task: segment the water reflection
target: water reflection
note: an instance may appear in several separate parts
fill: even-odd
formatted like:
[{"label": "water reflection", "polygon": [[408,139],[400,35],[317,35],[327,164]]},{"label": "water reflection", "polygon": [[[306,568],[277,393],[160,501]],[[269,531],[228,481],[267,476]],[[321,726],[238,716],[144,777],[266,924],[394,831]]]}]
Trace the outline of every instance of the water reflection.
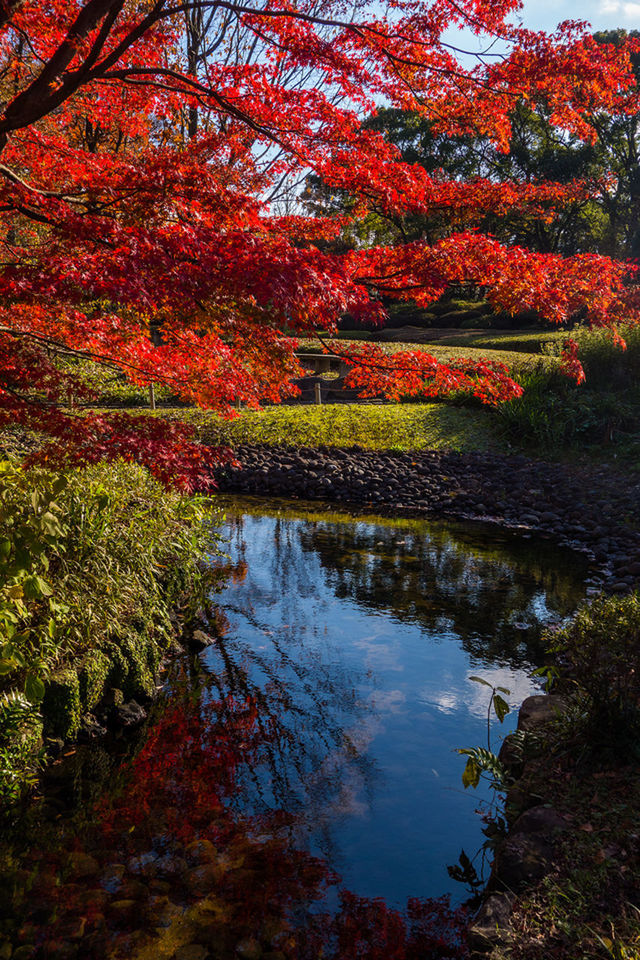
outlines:
[{"label": "water reflection", "polygon": [[219,600],[228,620],[226,632],[207,660],[213,674],[223,676],[225,685],[241,667],[242,692],[255,698],[276,730],[277,751],[271,750],[239,795],[248,809],[278,808],[296,812],[292,827],[297,842],[328,858],[353,891],[400,905],[416,891],[433,896],[453,889],[444,865],[457,859],[461,845],[473,850],[481,843],[480,823],[473,814],[479,798],[462,792],[456,746],[483,743],[487,706],[486,690],[469,681],[469,674],[480,671],[492,683],[510,688],[514,705],[535,690],[526,673],[537,654],[530,642],[543,624],[565,617],[580,599],[582,568],[545,545],[470,540],[464,530],[416,521],[393,523],[376,518],[324,517],[296,505],[294,514],[287,506],[269,512],[245,502],[228,504],[229,569],[244,572]]},{"label": "water reflection", "polygon": [[[415,623],[431,632],[435,640],[441,632],[454,631],[469,654],[484,662],[497,660],[519,668],[532,657],[531,641],[540,633],[540,626],[569,615],[582,595],[581,583],[587,567],[576,556],[543,541],[532,543],[479,530],[472,532],[464,528],[409,519],[396,525],[335,516],[332,522],[313,517],[294,526],[277,512],[264,522],[273,532],[275,549],[268,550],[271,580],[279,585],[283,597],[311,597],[320,565],[323,580],[338,600],[347,599],[370,611],[382,611],[402,622]],[[244,550],[237,533],[249,521],[230,513],[229,523],[237,549]],[[257,525],[252,525],[250,537],[260,536]]]},{"label": "water reflection", "polygon": [[174,675],[171,692],[141,748],[103,790],[102,798],[81,811],[66,810],[52,818],[41,805],[31,810],[29,832],[0,846],[3,880],[0,892],[0,942],[16,948],[13,957],[101,960],[227,960],[239,956],[263,960],[388,960],[466,958],[462,935],[464,912],[450,909],[445,899],[411,898],[406,915],[384,904],[338,888],[330,864],[297,847],[290,839],[287,813],[275,810],[261,815],[239,815],[233,800],[239,788],[242,769],[258,765],[266,734],[258,722],[259,708],[250,700],[214,700],[207,676],[196,668]]},{"label": "water reflection", "polygon": [[579,597],[579,573],[540,550],[464,542],[464,532],[438,527],[265,511],[255,516],[240,503],[229,517],[229,584],[211,609],[209,629],[217,642],[198,659],[177,663],[150,726],[123,756],[113,749],[81,747],[60,759],[46,779],[43,801],[30,808],[22,825],[0,836],[0,951],[19,950],[19,958],[104,958],[229,960],[236,955],[271,960],[432,960],[467,956],[461,937],[464,913],[450,909],[441,895],[455,888],[445,868],[481,840],[476,797],[460,788],[461,761],[451,748],[482,742],[487,697],[467,676],[476,672],[522,696],[531,690],[523,668],[529,654],[525,625],[566,614]]}]

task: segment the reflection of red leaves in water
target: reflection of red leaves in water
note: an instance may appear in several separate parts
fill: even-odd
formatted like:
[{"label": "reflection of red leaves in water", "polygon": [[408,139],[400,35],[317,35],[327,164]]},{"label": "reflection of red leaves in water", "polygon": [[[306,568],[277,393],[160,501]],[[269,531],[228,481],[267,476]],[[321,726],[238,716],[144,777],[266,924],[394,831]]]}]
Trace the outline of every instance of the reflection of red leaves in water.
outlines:
[{"label": "reflection of red leaves in water", "polygon": [[223,637],[229,632],[230,624],[227,616],[224,610],[220,607],[216,606],[212,606],[208,611],[208,624],[207,622],[208,631],[217,637]]},{"label": "reflection of red leaves in water", "polygon": [[[216,702],[179,696],[154,727],[141,751],[125,770],[120,786],[95,806],[84,850],[76,838],[74,854],[69,855],[69,844],[47,857],[36,904],[25,894],[22,919],[38,918],[40,945],[36,957],[66,956],[59,948],[81,927],[83,934],[79,957],[136,957],[143,946],[151,944],[180,916],[180,943],[204,943],[213,960],[229,960],[241,939],[252,938],[265,952],[274,951],[288,960],[428,960],[467,957],[463,944],[464,911],[451,911],[446,900],[409,901],[406,916],[377,899],[370,900],[342,891],[337,916],[319,912],[327,885],[337,882],[326,863],[292,847],[285,828],[290,818],[281,812],[262,817],[239,815],[231,805],[238,768],[252,763],[266,730],[259,730],[255,703],[229,700]],[[173,953],[157,953],[158,960]],[[307,913],[315,901],[315,913]]]},{"label": "reflection of red leaves in water", "polygon": [[314,953],[304,953],[305,959],[320,956],[332,957],[336,960],[453,960],[468,957],[464,931],[467,918],[464,909],[452,910],[447,896],[435,899],[410,898],[406,913],[388,907],[382,899],[361,897],[344,890],[340,897],[340,910],[334,918],[324,918],[324,929],[314,943]]},{"label": "reflection of red leaves in water", "polygon": [[248,571],[248,563],[243,560],[239,560],[235,563],[217,563],[213,569],[219,574],[224,583],[230,580],[234,584],[239,584],[245,581]]},{"label": "reflection of red leaves in water", "polygon": [[235,584],[243,583],[246,578],[248,570],[248,564],[244,561],[238,561],[231,569],[232,582]]},{"label": "reflection of red leaves in water", "polygon": [[[151,824],[157,837],[159,825],[170,838],[187,843],[198,835],[200,829],[210,830],[211,826],[224,812],[222,800],[232,792],[237,763],[250,761],[256,733],[256,706],[250,702],[236,703],[230,697],[224,704],[181,701],[166,711],[162,718],[153,728],[145,745],[128,770],[126,792],[116,807],[111,796],[97,812],[106,835],[111,835],[120,830],[130,836],[131,826],[147,828],[149,816],[157,817]],[[217,715],[224,711],[225,722],[217,722]]]},{"label": "reflection of red leaves in water", "polygon": [[356,939],[359,946],[359,953],[350,947],[349,936],[343,935],[338,953],[340,959],[347,956],[364,960],[439,960],[466,956],[466,952],[463,948],[465,919],[464,911],[452,911],[447,897],[426,900],[411,898],[408,903],[408,924],[398,911],[391,910],[380,900],[370,901],[346,892],[343,896],[343,908],[337,920],[339,927]]}]

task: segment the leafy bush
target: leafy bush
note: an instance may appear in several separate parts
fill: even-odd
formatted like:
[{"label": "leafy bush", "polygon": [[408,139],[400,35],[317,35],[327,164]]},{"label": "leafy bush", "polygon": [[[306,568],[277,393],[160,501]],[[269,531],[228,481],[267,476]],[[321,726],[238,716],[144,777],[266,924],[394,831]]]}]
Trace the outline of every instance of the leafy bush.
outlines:
[{"label": "leafy bush", "polygon": [[49,570],[51,557],[59,556],[64,547],[65,530],[60,521],[61,508],[56,499],[68,484],[66,478],[49,475],[43,471],[33,471],[26,490],[24,474],[7,461],[0,463],[0,633],[2,640],[0,651],[0,677],[7,678],[18,671],[24,678],[24,693],[29,701],[40,701],[44,693],[42,677],[52,645],[55,623],[50,617],[42,632],[42,637],[34,643],[28,625],[33,611],[38,610],[42,617],[56,612],[56,602],[52,598],[53,589],[45,576]]},{"label": "leafy bush", "polygon": [[623,756],[631,750],[640,757],[640,595],[636,593],[623,597],[600,597],[578,611],[570,624],[548,636],[551,642],[550,652],[554,653],[565,672],[575,684],[584,705],[588,739],[593,749],[610,751]]},{"label": "leafy bush", "polygon": [[[15,795],[15,780],[10,771],[34,750],[31,733],[48,718],[53,680],[71,667],[78,689],[91,687],[80,706],[86,709],[96,697],[90,682],[94,674],[103,686],[110,671],[123,677],[135,674],[140,685],[150,681],[153,666],[174,635],[170,614],[200,583],[199,560],[210,547],[211,534],[205,521],[207,510],[203,502],[165,489],[142,468],[121,462],[96,466],[61,477],[43,470],[22,471],[6,461],[0,465],[0,797]],[[100,664],[88,655],[96,650],[105,653]]]},{"label": "leafy bush", "polygon": [[578,386],[558,372],[538,371],[518,378],[525,391],[521,397],[496,407],[496,416],[509,439],[519,444],[541,446],[547,448],[608,442],[616,438],[620,433],[637,428],[639,393],[603,391],[588,385]]},{"label": "leafy bush", "polygon": [[472,313],[463,318],[459,323],[460,329],[465,330],[483,329],[488,326],[487,317],[483,314],[480,315]]}]

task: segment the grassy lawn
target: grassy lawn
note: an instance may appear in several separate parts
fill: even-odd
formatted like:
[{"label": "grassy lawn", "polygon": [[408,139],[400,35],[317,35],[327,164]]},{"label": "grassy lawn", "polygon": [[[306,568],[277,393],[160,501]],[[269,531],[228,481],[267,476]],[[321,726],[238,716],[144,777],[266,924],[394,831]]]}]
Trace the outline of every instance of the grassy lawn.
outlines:
[{"label": "grassy lawn", "polygon": [[[424,350],[434,345],[446,347],[478,348],[512,352],[541,353],[547,345],[553,347],[561,344],[568,336],[579,337],[587,332],[576,330],[570,333],[564,330],[559,330],[550,325],[547,329],[539,330],[488,331],[484,330],[453,330],[437,328],[422,328],[420,342],[380,344],[397,349],[415,348]],[[381,331],[342,331],[337,334],[335,339],[346,342],[377,341]],[[300,341],[303,349],[318,348],[318,341],[314,338],[308,338]],[[419,329],[408,327],[407,331]],[[387,334],[394,331],[387,330]]]},{"label": "grassy lawn", "polygon": [[[588,382],[580,387],[558,373],[558,356],[530,351],[544,343],[556,351],[566,334],[561,331],[531,331],[498,332],[475,339],[475,346],[457,346],[441,340],[435,343],[384,343],[379,346],[389,355],[408,349],[430,352],[445,362],[454,357],[485,358],[503,362],[525,389],[524,397],[493,410],[457,398],[453,403],[357,404],[270,407],[262,411],[246,411],[230,422],[212,413],[179,406],[168,388],[157,387],[158,415],[177,417],[193,423],[206,443],[218,444],[261,443],[265,444],[350,446],[355,444],[370,449],[433,449],[509,451],[516,448],[551,459],[578,458],[606,462],[632,470],[640,469],[640,440],[638,412],[640,408],[640,329],[623,330],[628,349],[622,352],[605,333],[576,332]],[[111,407],[148,409],[149,394],[126,381],[125,376],[81,362],[74,366],[94,393],[92,402],[76,398],[81,409]],[[299,341],[304,352],[321,350],[317,339]],[[336,342],[336,348],[349,345],[345,339]]]},{"label": "grassy lawn", "polygon": [[[404,351],[412,350],[428,353],[443,361],[458,357],[474,359],[490,359],[506,364],[516,378],[522,374],[553,369],[559,364],[557,357],[544,355],[530,351],[525,351],[514,345],[519,342],[514,340],[512,345],[505,337],[504,341],[487,337],[487,344],[470,345],[470,340],[453,338],[454,342],[450,339],[440,339],[430,343],[381,342],[377,344],[385,354],[390,355]],[[321,353],[322,349],[316,339],[300,340],[300,350],[309,353]],[[334,341],[337,350],[348,348],[349,342],[346,337]]]},{"label": "grassy lawn", "polygon": [[259,411],[243,411],[234,420],[225,420],[214,414],[198,410],[163,412],[163,416],[175,416],[194,424],[202,441],[213,444],[229,444],[254,443],[296,446],[345,446],[358,445],[368,449],[392,449],[403,450],[420,449],[483,450],[496,447],[498,443],[490,411],[433,403],[429,404],[343,404],[272,407]]},{"label": "grassy lawn", "polygon": [[506,332],[498,331],[488,334],[484,332],[477,333],[460,331],[459,335],[448,337],[437,341],[441,345],[450,347],[454,346],[469,347],[496,350],[502,350],[536,354],[540,354],[547,345],[559,346],[570,336],[576,336],[575,331],[572,335],[566,331],[549,328],[548,330],[527,332],[521,331]]}]

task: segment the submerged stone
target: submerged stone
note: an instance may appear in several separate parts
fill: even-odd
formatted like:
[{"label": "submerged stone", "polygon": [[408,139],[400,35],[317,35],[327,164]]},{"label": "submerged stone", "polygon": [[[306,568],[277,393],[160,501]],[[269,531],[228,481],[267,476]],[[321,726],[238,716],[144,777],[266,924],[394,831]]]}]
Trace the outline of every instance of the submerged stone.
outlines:
[{"label": "submerged stone", "polygon": [[254,938],[245,938],[237,943],[235,949],[236,956],[242,960],[260,960],[263,956],[263,952],[261,944]]},{"label": "submerged stone", "polygon": [[135,699],[116,707],[113,712],[113,716],[114,722],[117,726],[125,728],[132,728],[141,725],[147,719],[147,710],[135,701]]}]

